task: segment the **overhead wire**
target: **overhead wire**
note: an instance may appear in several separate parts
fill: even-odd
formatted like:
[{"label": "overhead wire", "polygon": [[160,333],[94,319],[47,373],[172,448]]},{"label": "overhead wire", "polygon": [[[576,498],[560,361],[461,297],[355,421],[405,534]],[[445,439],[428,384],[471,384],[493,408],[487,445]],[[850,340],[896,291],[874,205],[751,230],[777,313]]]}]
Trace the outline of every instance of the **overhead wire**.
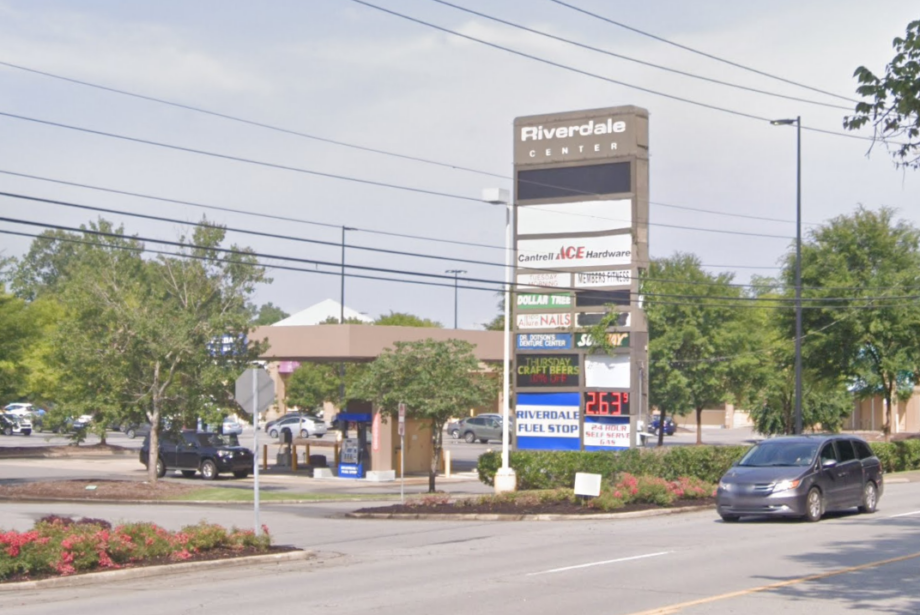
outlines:
[{"label": "overhead wire", "polygon": [[[353,2],[408,21],[521,57],[578,74],[639,91],[696,106],[744,118],[765,122],[769,122],[775,119],[699,101],[633,84],[601,75],[521,51],[466,34],[374,4],[365,0],[350,0]],[[840,132],[801,125],[801,129],[819,133],[833,135],[846,138],[867,141],[875,141],[875,137]]]},{"label": "overhead wire", "polygon": [[[444,274],[359,265],[256,252],[248,249],[224,248],[205,246],[199,246],[178,241],[166,240],[135,235],[127,236],[122,233],[114,233],[84,228],[79,228],[49,223],[0,216],[0,222],[5,222],[104,237],[130,239],[183,248],[188,247],[218,253],[285,261],[382,273],[404,275],[453,281],[457,279],[469,282],[499,286],[503,285],[504,281],[464,276],[456,278]],[[643,292],[634,293],[630,291],[630,304],[651,301],[663,305],[684,305],[698,307],[745,307],[770,309],[777,308],[795,308],[795,305],[784,305],[791,300],[783,298],[755,298],[712,295],[673,295]],[[901,297],[892,297],[888,296],[872,297],[823,298],[815,300],[854,301],[908,300],[913,301],[920,299],[920,295]],[[807,305],[801,309],[841,309],[860,308],[864,306],[818,305]],[[704,300],[706,303],[695,303],[664,301],[658,301],[656,297]],[[527,289],[533,286],[512,282],[509,286]],[[486,290],[496,292],[496,288],[484,288],[480,287],[476,290]],[[44,240],[55,241],[55,237],[42,236]],[[554,290],[576,290],[567,288],[555,288]],[[519,294],[529,294],[528,292],[514,291]],[[583,291],[592,292],[591,289],[577,289]],[[730,301],[728,304],[712,302]],[[756,302],[769,305],[752,305]]]},{"label": "overhead wire", "polygon": [[771,79],[849,102],[858,103],[859,101],[851,98],[801,83],[763,71],[705,52],[696,49],[647,32],[582,8],[561,0],[549,0],[556,4],[619,27],[658,41],[707,58],[722,63]]},{"label": "overhead wire", "polygon": [[[283,133],[344,147],[373,153],[482,175],[510,181],[514,181],[514,177],[457,164],[370,147],[329,138],[241,117],[196,106],[107,86],[0,60],[0,65],[96,89],[187,110]],[[731,217],[795,224],[795,220],[741,214],[652,201],[648,201],[651,205]],[[532,180],[518,179],[518,183],[558,188],[558,186]],[[587,196],[596,196],[593,192],[570,189],[573,194],[583,194]],[[45,180],[61,183],[68,183],[58,180]]]},{"label": "overhead wire", "polygon": [[443,0],[428,0],[445,6],[523,31],[571,45],[580,48],[671,73],[723,86],[768,96],[814,105],[849,111],[853,110],[853,106],[845,106],[797,97],[725,81],[654,63],[576,41],[571,39],[533,28],[465,7]]}]

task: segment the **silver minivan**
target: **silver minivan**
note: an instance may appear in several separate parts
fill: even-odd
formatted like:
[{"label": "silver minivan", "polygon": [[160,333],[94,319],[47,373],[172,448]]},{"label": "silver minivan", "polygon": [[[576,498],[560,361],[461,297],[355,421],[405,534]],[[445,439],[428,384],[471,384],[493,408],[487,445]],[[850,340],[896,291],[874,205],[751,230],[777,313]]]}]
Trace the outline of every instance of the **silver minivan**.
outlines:
[{"label": "silver minivan", "polygon": [[883,474],[880,462],[866,442],[858,437],[839,435],[809,435],[784,437],[766,440],[751,448],[720,480],[717,492],[717,510],[723,521],[732,522],[743,516],[783,516],[800,517],[810,521],[818,521],[826,511],[857,507],[863,513],[873,513],[883,490]]}]

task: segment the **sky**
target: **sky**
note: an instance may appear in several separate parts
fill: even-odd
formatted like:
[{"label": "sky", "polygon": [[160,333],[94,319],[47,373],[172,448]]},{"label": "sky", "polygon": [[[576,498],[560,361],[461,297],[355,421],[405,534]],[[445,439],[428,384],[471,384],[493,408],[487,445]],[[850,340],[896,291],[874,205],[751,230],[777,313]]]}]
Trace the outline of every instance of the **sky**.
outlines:
[{"label": "sky", "polygon": [[[299,132],[299,136],[106,91],[0,65],[0,112],[220,154],[216,157],[92,134],[0,115],[0,191],[195,222],[204,217],[228,227],[338,244],[345,225],[348,265],[445,275],[441,287],[350,277],[345,282],[345,305],[374,317],[396,310],[454,325],[454,290],[448,270],[462,270],[459,295],[459,327],[480,328],[496,315],[503,256],[505,211],[480,201],[483,188],[511,188],[512,123],[517,116],[624,105],[644,107],[650,114],[650,251],[653,258],[693,252],[713,272],[733,271],[740,283],[755,275],[774,275],[795,234],[796,130],[668,98],[676,96],[764,118],[801,117],[803,126],[838,132],[854,103],[748,72],[640,35],[547,0],[454,0],[456,5],[639,60],[779,94],[845,107],[841,109],[728,88],[555,41],[427,0],[368,0],[389,10],[498,45],[668,96],[657,95],[522,57],[347,0],[196,1],[0,0],[0,61]],[[889,0],[880,11],[851,0],[756,3],[666,0],[650,3],[569,0],[570,4],[692,48],[846,98],[856,99],[854,69],[863,64],[880,75],[893,55],[891,43],[917,15],[915,2]],[[866,140],[802,131],[802,215],[805,231],[859,207],[895,207],[900,217],[920,226],[920,172],[897,170],[885,149]],[[273,282],[257,288],[255,303],[272,302],[291,314],[341,293],[338,266],[265,260],[304,271],[268,270]],[[335,264],[341,260],[341,247],[233,232],[228,240],[261,253]],[[97,217],[90,211],[0,196],[0,217],[75,227]],[[105,213],[130,234],[174,241],[188,226]],[[41,181],[10,172],[254,213],[220,211]],[[31,239],[0,234],[0,253],[18,257],[27,252]],[[0,221],[0,230],[39,233],[41,228]],[[350,274],[407,279],[405,274],[349,269]],[[387,254],[359,247],[401,251],[441,258]]]}]

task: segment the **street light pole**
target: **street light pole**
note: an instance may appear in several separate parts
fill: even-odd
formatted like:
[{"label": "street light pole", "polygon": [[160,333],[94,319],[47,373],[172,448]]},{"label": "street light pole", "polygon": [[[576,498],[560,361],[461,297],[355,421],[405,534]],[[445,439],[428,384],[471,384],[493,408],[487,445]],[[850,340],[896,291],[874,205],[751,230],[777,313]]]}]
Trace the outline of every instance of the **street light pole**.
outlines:
[{"label": "street light pole", "polygon": [[[345,273],[345,259],[346,237],[346,231],[353,231],[358,229],[342,225],[341,230],[342,230],[341,239],[341,264],[340,287],[340,314],[339,325],[344,324]],[[345,404],[345,363],[339,363],[339,376],[340,380],[339,387],[339,394],[340,404]]]},{"label": "street light pole", "polygon": [[483,200],[493,205],[504,205],[506,210],[505,241],[504,314],[503,358],[502,419],[502,464],[496,473],[494,480],[494,486],[496,493],[508,492],[516,490],[516,477],[515,472],[510,466],[510,456],[509,452],[510,442],[510,361],[511,273],[513,264],[512,255],[512,227],[513,209],[511,200],[506,190],[496,188],[483,190]]},{"label": "street light pole", "polygon": [[455,282],[454,321],[454,329],[458,329],[458,275],[468,272],[465,270],[459,270],[453,269],[451,270],[446,270],[445,273],[453,274],[455,278]]},{"label": "street light pole", "polygon": [[803,430],[802,395],[803,390],[802,379],[802,341],[803,335],[801,290],[802,286],[802,269],[801,248],[802,244],[801,227],[801,177],[801,117],[799,115],[794,119],[772,120],[771,125],[796,125],[797,131],[796,219],[795,293],[796,326],[795,337],[795,385],[794,430],[795,434],[801,434]]}]

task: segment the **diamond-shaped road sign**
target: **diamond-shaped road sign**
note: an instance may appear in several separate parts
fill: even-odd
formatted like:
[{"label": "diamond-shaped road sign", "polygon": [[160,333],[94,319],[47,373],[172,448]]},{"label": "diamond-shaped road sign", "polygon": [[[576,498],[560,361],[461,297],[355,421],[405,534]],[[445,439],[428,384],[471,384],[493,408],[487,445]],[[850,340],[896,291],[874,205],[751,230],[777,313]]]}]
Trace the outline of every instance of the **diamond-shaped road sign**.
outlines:
[{"label": "diamond-shaped road sign", "polygon": [[266,410],[275,400],[275,390],[274,383],[267,371],[263,369],[249,368],[235,382],[235,398],[244,411],[251,415]]}]

